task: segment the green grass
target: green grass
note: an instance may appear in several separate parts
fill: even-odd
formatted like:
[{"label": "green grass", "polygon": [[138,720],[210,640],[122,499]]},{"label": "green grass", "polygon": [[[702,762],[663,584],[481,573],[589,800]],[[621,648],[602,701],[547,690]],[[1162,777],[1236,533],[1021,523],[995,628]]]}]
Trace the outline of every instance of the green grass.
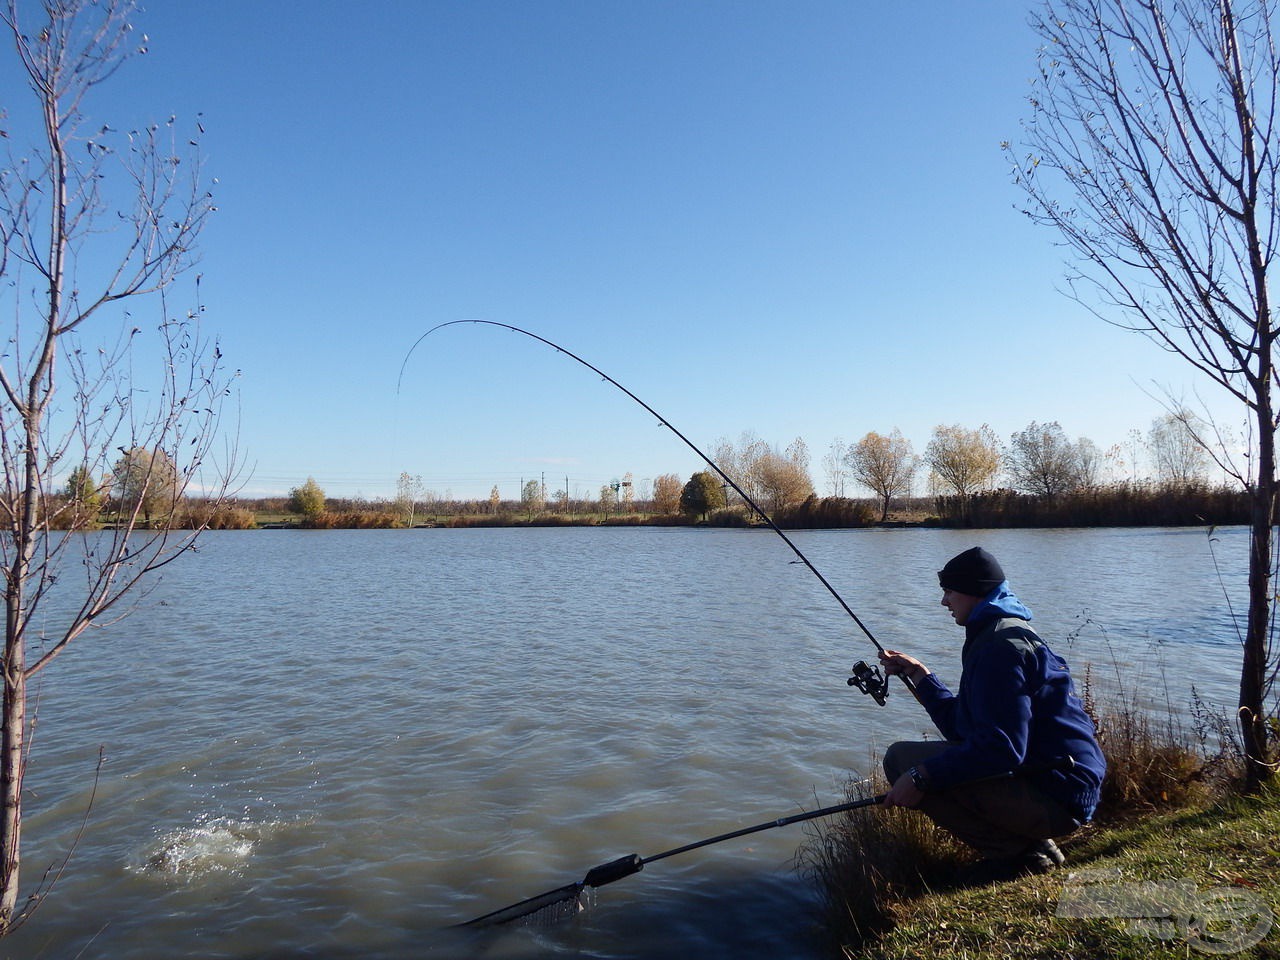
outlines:
[{"label": "green grass", "polygon": [[[1220,954],[1252,958],[1280,957],[1280,896],[1280,789],[1272,788],[1255,797],[1235,797],[1198,808],[1148,815],[1128,824],[1087,828],[1062,845],[1069,862],[1055,873],[980,888],[916,892],[885,896],[887,924],[861,945],[836,944],[837,953],[876,960],[929,956],[947,960],[976,960],[999,956],[1025,958],[1114,958],[1132,960],[1197,956],[1205,935],[1185,926],[1193,911],[1184,909],[1181,928],[1165,922],[1166,939],[1157,938],[1159,923],[1102,916],[1056,916],[1065,891],[1069,902],[1083,891],[1096,902],[1097,891],[1141,883],[1168,885],[1181,880],[1194,892],[1191,903],[1211,903],[1226,890],[1264,908],[1246,922],[1211,921],[1208,929]],[[1236,935],[1271,917],[1273,922],[1263,941],[1247,949],[1238,949]],[[1106,913],[1106,904],[1092,912]]]}]

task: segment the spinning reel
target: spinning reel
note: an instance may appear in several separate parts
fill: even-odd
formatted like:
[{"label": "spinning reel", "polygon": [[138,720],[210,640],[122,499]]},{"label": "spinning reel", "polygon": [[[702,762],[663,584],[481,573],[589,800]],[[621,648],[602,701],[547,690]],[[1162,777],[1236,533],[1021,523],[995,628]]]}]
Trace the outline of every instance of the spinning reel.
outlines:
[{"label": "spinning reel", "polygon": [[847,684],[857,688],[864,694],[872,696],[879,705],[885,705],[889,684],[888,680],[878,667],[871,666],[865,660],[860,660],[852,666],[852,676],[848,678]]}]

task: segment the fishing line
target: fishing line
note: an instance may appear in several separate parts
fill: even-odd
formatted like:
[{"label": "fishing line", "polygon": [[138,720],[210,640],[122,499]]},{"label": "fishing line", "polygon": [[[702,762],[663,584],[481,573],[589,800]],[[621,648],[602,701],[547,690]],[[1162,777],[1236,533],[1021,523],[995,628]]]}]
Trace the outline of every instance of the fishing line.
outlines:
[{"label": "fishing line", "polygon": [[[884,647],[830,582],[763,509],[715,462],[667,419],[634,393],[595,365],[557,343],[530,331],[507,323],[480,319],[461,319],[435,325],[415,341],[404,358],[397,381],[396,394],[399,395],[406,367],[414,351],[430,334],[447,327],[463,324],[475,324],[500,328],[523,335],[548,346],[594,372],[638,404],[677,437],[712,469],[791,550],[827,590],[880,653],[886,652]],[[847,683],[873,696],[882,705],[888,684],[876,669],[860,661]],[[897,675],[914,694],[914,683],[904,674]]]}]

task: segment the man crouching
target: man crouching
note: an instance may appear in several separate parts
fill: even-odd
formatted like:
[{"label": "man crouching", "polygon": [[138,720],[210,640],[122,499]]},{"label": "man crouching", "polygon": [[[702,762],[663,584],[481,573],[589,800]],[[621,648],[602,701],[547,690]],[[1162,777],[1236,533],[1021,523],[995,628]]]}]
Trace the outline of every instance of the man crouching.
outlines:
[{"label": "man crouching", "polygon": [[945,740],[894,742],[882,761],[891,786],[884,805],[917,808],[983,856],[961,878],[967,883],[989,883],[1054,870],[1064,859],[1052,838],[1065,836],[1092,818],[1106,766],[1093,724],[1075,693],[1067,665],[1028,625],[1032,613],[1012,592],[997,559],[977,546],[951,559],[939,573],[943,605],[966,631],[959,692],[954,694],[917,659],[889,649],[880,654],[886,674],[906,676]]}]

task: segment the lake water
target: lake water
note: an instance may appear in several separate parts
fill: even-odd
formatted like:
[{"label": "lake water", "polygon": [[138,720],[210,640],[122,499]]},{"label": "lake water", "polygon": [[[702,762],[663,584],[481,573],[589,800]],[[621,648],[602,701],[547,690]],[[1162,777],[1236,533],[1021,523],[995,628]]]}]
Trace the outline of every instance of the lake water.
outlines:
[{"label": "lake water", "polygon": [[[590,910],[557,926],[453,930],[449,926],[583,877],[589,868],[628,853],[645,855],[843,799],[842,784],[871,770],[884,745],[928,730],[927,717],[897,684],[884,708],[845,685],[851,663],[876,651],[821,586],[769,530],[573,529],[210,532],[128,619],[80,639],[42,676],[26,810],[25,878],[29,886],[73,844],[89,804],[100,747],[105,757],[92,808],[69,867],[32,922],[0,943],[0,958],[253,958],[592,957],[817,958],[812,891],[792,863],[805,828],[789,826],[671,858],[598,890]],[[1110,530],[958,531],[895,529],[795,533],[793,538],[886,646],[917,654],[947,680],[957,680],[960,633],[940,606],[935,571],[952,555],[979,542],[997,554],[1044,635],[1082,676],[1089,661],[1105,686],[1116,673],[1162,704],[1161,663],[1178,710],[1192,686],[1225,707],[1233,705],[1240,652],[1223,593],[1244,610],[1245,530]]]}]

